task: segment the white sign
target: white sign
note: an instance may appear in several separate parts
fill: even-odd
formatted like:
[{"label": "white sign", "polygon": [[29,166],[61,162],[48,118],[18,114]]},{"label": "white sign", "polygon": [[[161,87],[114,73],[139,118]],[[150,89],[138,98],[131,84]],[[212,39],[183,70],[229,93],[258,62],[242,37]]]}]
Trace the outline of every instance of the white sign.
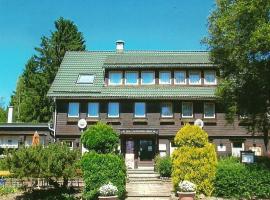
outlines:
[{"label": "white sign", "polygon": [[80,119],[78,122],[78,126],[81,130],[82,129],[86,128],[87,124],[87,121],[84,119]]},{"label": "white sign", "polygon": [[262,151],[261,147],[249,147],[249,150],[253,151],[255,154],[255,156],[261,156],[262,155]]},{"label": "white sign", "polygon": [[130,153],[126,153],[125,156],[125,163],[128,169],[134,169],[135,165],[134,158],[134,154]]},{"label": "white sign", "polygon": [[217,151],[221,152],[225,152],[226,150],[226,146],[222,144],[219,144],[217,147]]},{"label": "white sign", "polygon": [[166,151],[167,149],[167,148],[166,144],[159,144],[159,151]]},{"label": "white sign", "polygon": [[203,128],[204,124],[204,123],[201,119],[197,119],[194,121],[194,125],[196,125],[200,127],[201,128]]}]

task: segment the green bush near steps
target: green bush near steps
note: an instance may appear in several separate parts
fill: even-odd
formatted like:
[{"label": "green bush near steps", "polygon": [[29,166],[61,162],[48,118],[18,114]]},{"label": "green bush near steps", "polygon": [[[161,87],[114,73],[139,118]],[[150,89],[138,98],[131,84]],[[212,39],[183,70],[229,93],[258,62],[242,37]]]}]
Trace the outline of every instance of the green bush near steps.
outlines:
[{"label": "green bush near steps", "polygon": [[91,152],[84,154],[81,161],[82,165],[84,181],[85,182],[84,195],[85,199],[93,200],[98,198],[98,190],[101,186],[110,182],[117,187],[118,191],[118,195],[119,199],[124,199],[125,195],[126,173],[126,168],[124,160],[122,156],[113,154],[98,154],[95,152]]},{"label": "green bush near steps", "polygon": [[270,199],[270,171],[268,167],[269,159],[270,158],[266,159],[265,158],[266,162],[259,160],[259,163],[249,164],[244,164],[240,163],[238,158],[229,157],[221,159],[218,163],[216,177],[214,183],[215,190],[214,191],[214,196],[239,199],[240,198],[250,199],[257,198]]},{"label": "green bush near steps", "polygon": [[172,163],[171,158],[170,156],[166,156],[162,157],[159,155],[158,154],[155,158],[155,171],[157,171],[160,175],[162,177],[171,177],[172,169]]}]

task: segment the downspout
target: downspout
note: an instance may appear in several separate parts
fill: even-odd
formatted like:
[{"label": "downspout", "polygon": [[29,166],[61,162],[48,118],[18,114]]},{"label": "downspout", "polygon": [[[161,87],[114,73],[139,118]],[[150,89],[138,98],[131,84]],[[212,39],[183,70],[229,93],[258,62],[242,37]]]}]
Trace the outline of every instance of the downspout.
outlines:
[{"label": "downspout", "polygon": [[51,128],[50,122],[48,125],[49,130],[53,132],[53,139],[55,143],[56,141],[56,121],[57,123],[56,119],[57,115],[56,110],[57,112],[56,103],[56,98],[54,96],[53,100],[55,105],[54,115],[53,120],[54,120],[53,123],[53,128]]}]

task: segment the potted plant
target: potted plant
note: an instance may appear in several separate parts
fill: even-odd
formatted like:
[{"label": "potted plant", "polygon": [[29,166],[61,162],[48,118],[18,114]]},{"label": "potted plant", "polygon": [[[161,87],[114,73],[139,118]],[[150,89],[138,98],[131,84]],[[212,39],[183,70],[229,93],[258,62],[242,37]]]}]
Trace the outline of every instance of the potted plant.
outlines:
[{"label": "potted plant", "polygon": [[116,186],[115,186],[111,183],[110,182],[107,184],[102,185],[99,189],[99,195],[100,193],[99,200],[105,200],[103,199],[110,200],[116,200],[118,199],[117,194],[118,190]]},{"label": "potted plant", "polygon": [[185,181],[180,182],[179,185],[179,190],[181,190],[177,192],[178,196],[179,196],[179,200],[193,200],[195,199],[196,191],[196,185],[193,183],[189,181],[183,180]]}]

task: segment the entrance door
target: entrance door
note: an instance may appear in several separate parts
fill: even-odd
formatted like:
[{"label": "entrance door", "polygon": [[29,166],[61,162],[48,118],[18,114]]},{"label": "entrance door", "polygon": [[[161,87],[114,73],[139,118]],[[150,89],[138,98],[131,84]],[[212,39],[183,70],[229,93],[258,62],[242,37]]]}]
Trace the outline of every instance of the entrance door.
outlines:
[{"label": "entrance door", "polygon": [[139,153],[140,161],[151,161],[153,159],[154,149],[153,142],[154,144],[153,140],[149,139],[142,139],[140,140],[139,141]]}]

